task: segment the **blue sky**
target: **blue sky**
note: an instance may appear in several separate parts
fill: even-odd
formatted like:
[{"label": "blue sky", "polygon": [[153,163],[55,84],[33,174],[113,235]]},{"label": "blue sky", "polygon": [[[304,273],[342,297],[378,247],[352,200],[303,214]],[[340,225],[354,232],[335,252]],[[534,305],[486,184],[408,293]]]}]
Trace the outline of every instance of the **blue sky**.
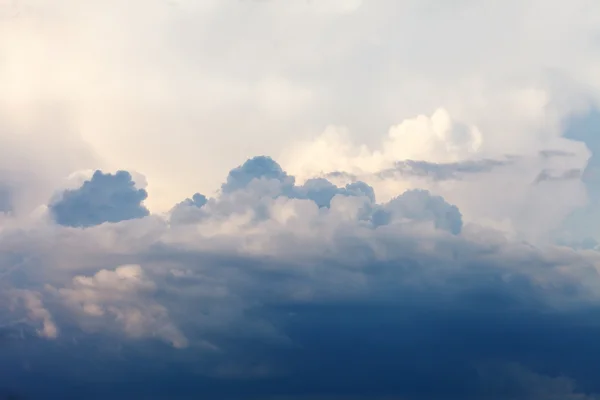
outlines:
[{"label": "blue sky", "polygon": [[600,356],[600,182],[598,167],[600,147],[600,3],[591,0],[453,1],[379,0],[250,1],[135,0],[129,1],[23,0],[0,2],[0,234],[0,398],[297,400],[600,399],[597,375]]}]

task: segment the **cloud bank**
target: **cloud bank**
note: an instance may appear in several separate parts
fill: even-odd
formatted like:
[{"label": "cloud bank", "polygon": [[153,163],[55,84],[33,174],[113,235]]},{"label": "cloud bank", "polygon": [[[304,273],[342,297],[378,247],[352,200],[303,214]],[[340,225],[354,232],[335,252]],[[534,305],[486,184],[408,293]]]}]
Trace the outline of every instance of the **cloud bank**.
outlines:
[{"label": "cloud bank", "polygon": [[439,0],[323,1],[129,1],[21,0],[0,5],[0,398],[171,399],[304,399],[501,400],[600,399],[598,378],[600,297],[599,68],[600,7],[597,1],[444,2]]},{"label": "cloud bank", "polygon": [[370,185],[359,181],[340,187],[323,178],[308,180],[301,185],[273,159],[261,155],[231,170],[218,196],[207,198],[199,193],[177,204],[167,216],[144,213],[145,190],[135,188],[129,173],[105,174],[98,171],[77,189],[65,189],[48,207],[50,218],[39,218],[35,223],[7,225],[1,232],[2,340],[5,355],[0,365],[9,392],[29,398],[53,397],[60,393],[89,398],[191,398],[202,395],[217,399],[292,398],[319,398],[501,399],[595,398],[600,389],[595,378],[595,341],[600,329],[594,321],[599,311],[600,258],[596,252],[549,244],[541,247],[509,239],[500,231],[463,221],[459,208],[425,190],[408,190],[388,201],[378,202]]}]

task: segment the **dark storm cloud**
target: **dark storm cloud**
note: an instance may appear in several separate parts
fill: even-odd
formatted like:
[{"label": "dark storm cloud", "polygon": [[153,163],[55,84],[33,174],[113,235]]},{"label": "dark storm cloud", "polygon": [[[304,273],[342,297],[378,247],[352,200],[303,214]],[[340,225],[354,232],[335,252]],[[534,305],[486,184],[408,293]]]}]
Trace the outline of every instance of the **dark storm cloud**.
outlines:
[{"label": "dark storm cloud", "polygon": [[[54,230],[2,233],[0,240],[6,256],[0,258],[0,271],[9,271],[17,261],[20,267],[9,276],[0,277],[6,287],[1,298],[20,307],[0,308],[0,375],[8,382],[5,389],[29,398],[144,399],[282,399],[539,400],[597,400],[600,347],[595,344],[600,333],[600,304],[596,293],[600,284],[595,253],[559,248],[539,249],[529,244],[510,241],[498,232],[464,224],[459,208],[425,190],[410,190],[385,203],[376,203],[372,188],[361,181],[339,187],[324,179],[313,179],[300,186],[271,159],[258,157],[231,171],[221,195],[209,200],[199,193],[177,205],[170,215],[183,224],[164,224],[152,218],[75,230],[54,226]],[[64,196],[59,211],[72,210],[68,221],[96,225],[72,211],[84,211],[95,221],[130,219],[146,196],[135,189],[129,173],[97,174],[79,189]],[[262,217],[236,226],[236,216],[255,212]],[[289,219],[277,220],[282,207]],[[50,334],[54,325],[60,333],[53,340]]]},{"label": "dark storm cloud", "polygon": [[[335,279],[326,284],[325,277],[342,279],[351,267],[344,262],[313,261],[311,275],[300,272],[291,260],[278,262],[278,272],[268,273],[262,269],[273,261],[258,257],[224,258],[218,260],[201,253],[161,252],[172,262],[186,266],[203,265],[204,279],[234,277],[228,287],[245,301],[246,322],[213,330],[203,327],[207,313],[217,320],[232,306],[226,302],[206,308],[209,298],[201,299],[200,281],[163,283],[163,297],[182,308],[179,322],[189,337],[195,332],[211,340],[220,350],[212,352],[195,345],[179,351],[149,340],[122,341],[110,336],[84,334],[76,329],[66,330],[66,336],[50,343],[35,337],[33,332],[13,337],[0,363],[4,377],[10,378],[11,389],[35,399],[68,394],[91,399],[115,398],[184,399],[203,397],[214,399],[265,399],[272,398],[345,399],[498,399],[537,400],[595,399],[583,393],[600,393],[597,372],[600,349],[595,345],[600,329],[600,308],[585,300],[589,294],[578,281],[558,280],[557,268],[562,260],[550,262],[535,250],[504,244],[478,246],[458,239],[439,244],[437,253],[423,253],[402,236],[386,244],[392,255],[384,262],[373,260],[361,265],[362,272],[353,271],[367,280],[369,291],[337,296]],[[253,321],[262,321],[261,326],[274,326],[287,338],[285,342],[265,334],[249,333]],[[317,289],[321,295],[299,301],[285,295],[303,287]],[[340,253],[350,250],[352,242],[341,242]],[[445,246],[455,250],[453,257],[442,256]],[[587,278],[597,280],[596,272],[589,271]],[[538,281],[542,276],[549,284],[543,287]],[[186,290],[186,285],[196,286],[197,292]],[[25,385],[35,379],[36,385]],[[569,307],[551,305],[555,302]]]},{"label": "dark storm cloud", "polygon": [[149,214],[148,210],[144,207],[143,202],[147,197],[147,192],[143,189],[137,189],[129,171],[119,171],[114,175],[109,173],[105,174],[97,170],[89,181],[84,182],[80,188],[63,192],[60,198],[49,205],[50,211],[58,224],[73,227],[88,227],[108,222],[116,222],[144,217]]}]

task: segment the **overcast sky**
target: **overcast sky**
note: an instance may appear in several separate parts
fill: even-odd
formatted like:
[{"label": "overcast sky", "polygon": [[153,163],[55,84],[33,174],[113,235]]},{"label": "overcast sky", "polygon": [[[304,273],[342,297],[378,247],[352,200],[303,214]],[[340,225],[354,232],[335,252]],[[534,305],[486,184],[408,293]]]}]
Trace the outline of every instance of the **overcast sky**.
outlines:
[{"label": "overcast sky", "polygon": [[338,399],[599,399],[600,275],[600,2],[591,0],[0,0],[0,353],[0,399],[12,393],[25,398],[83,398]]}]

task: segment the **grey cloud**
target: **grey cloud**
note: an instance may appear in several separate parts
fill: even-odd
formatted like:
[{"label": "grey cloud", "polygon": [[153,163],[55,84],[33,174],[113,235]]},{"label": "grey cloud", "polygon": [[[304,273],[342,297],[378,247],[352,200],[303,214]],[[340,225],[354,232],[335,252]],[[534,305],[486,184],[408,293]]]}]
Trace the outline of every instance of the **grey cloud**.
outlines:
[{"label": "grey cloud", "polygon": [[360,196],[366,196],[373,204],[376,200],[374,189],[369,185],[363,182],[359,181],[355,182],[345,185],[345,192],[341,194]]},{"label": "grey cloud", "polygon": [[229,215],[234,211],[238,212],[243,209],[253,209],[259,220],[269,219],[268,205],[263,202],[265,198],[281,198],[311,200],[320,208],[329,208],[334,197],[339,196],[362,197],[369,203],[359,212],[358,219],[370,221],[374,227],[405,220],[424,222],[432,222],[435,227],[458,235],[462,228],[462,216],[457,207],[448,203],[442,198],[423,190],[410,190],[386,203],[377,204],[373,187],[361,181],[355,181],[340,188],[324,178],[311,178],[301,185],[294,185],[295,178],[287,174],[274,160],[264,157],[257,157],[248,160],[241,166],[231,171],[225,184],[222,199],[213,199],[209,205],[203,196],[198,198],[198,205],[190,198],[177,205],[171,212],[171,223],[196,223],[202,218],[210,218],[211,214]]},{"label": "grey cloud", "polygon": [[576,247],[586,246],[585,242],[597,242],[600,238],[600,233],[598,229],[600,218],[598,214],[598,207],[600,203],[600,111],[597,107],[592,106],[582,112],[570,116],[564,123],[564,136],[569,139],[581,141],[585,144],[591,153],[591,157],[581,175],[581,180],[584,184],[589,200],[587,206],[579,209],[572,213],[562,224],[560,235],[568,237],[562,238],[558,241],[566,242]]},{"label": "grey cloud", "polygon": [[405,176],[427,178],[437,181],[462,179],[465,175],[484,173],[489,172],[496,168],[512,164],[515,160],[506,158],[508,159],[502,160],[486,159],[480,160],[449,163],[435,163],[424,161],[412,160],[398,161],[395,167],[379,172],[378,176],[382,178],[392,177],[398,174]]},{"label": "grey cloud", "polygon": [[373,188],[363,182],[356,182],[348,184],[344,188],[339,188],[335,185],[327,180],[322,178],[314,178],[306,181],[303,185],[296,187],[292,196],[295,198],[304,198],[312,200],[320,207],[329,207],[332,199],[335,195],[354,196],[366,196],[371,202],[375,203],[375,194]]},{"label": "grey cloud", "polygon": [[[528,246],[465,226],[461,236],[416,229],[410,224],[384,222],[376,229],[353,216],[356,207],[367,207],[355,196],[335,196],[327,208],[287,196],[288,179],[265,163],[267,171],[239,169],[224,186],[224,197],[190,209],[208,216],[187,226],[146,227],[141,221],[102,225],[76,231],[56,226],[1,228],[0,245],[5,252],[37,256],[3,279],[3,284],[36,292],[60,330],[59,338],[48,342],[23,326],[43,327],[44,319],[28,317],[27,310],[14,310],[24,332],[3,342],[0,373],[10,390],[31,398],[159,398],[262,399],[280,396],[478,400],[586,397],[598,392],[598,254]],[[597,53],[588,44],[597,31],[597,1],[499,2],[491,10],[476,2],[402,1],[363,2],[362,14],[326,17],[313,11],[319,0],[300,8],[283,0],[258,8],[248,2],[182,1],[177,13],[167,14],[153,2],[137,0],[117,9],[114,2],[56,1],[38,25],[35,19],[8,28],[6,37],[5,100],[8,112],[27,108],[29,97],[73,104],[74,123],[102,148],[114,151],[113,161],[128,160],[135,151],[157,180],[166,166],[180,172],[208,171],[190,184],[212,182],[210,171],[224,171],[228,159],[253,151],[278,150],[289,137],[316,130],[332,121],[343,121],[354,133],[380,131],[406,117],[442,104],[461,112],[484,132],[484,151],[538,151],[537,144],[520,139],[556,113],[552,103],[563,95],[544,86],[545,65],[586,84],[582,96],[592,90]],[[76,277],[97,278],[127,263],[139,264],[155,292],[99,290],[96,280],[89,291],[101,305],[132,313],[110,312],[94,334],[45,286],[87,292],[71,280]],[[144,319],[143,304],[160,304],[191,344],[186,350],[173,349],[162,342],[153,323],[137,341],[123,334],[124,315]],[[409,194],[399,202],[397,216],[438,222],[444,228],[457,231],[457,210],[424,194]],[[490,373],[504,376],[486,393],[480,365],[487,360],[522,365],[528,372],[500,369]],[[457,179],[472,172],[411,167],[430,179]],[[56,140],[55,123],[43,123],[39,156]],[[266,218],[249,226],[239,211],[254,210],[260,205]],[[58,141],[59,156],[74,154]],[[165,146],[165,131],[173,141],[184,145]],[[176,191],[181,198],[194,191],[188,187]],[[86,223],[110,219],[104,214]],[[244,131],[244,136],[224,134]]]},{"label": "grey cloud", "polygon": [[571,169],[557,173],[547,169],[543,169],[538,175],[534,181],[534,184],[538,184],[542,182],[562,181],[575,180],[582,178],[582,171],[579,169]]},{"label": "grey cloud", "polygon": [[375,193],[373,188],[364,182],[356,181],[340,187],[323,178],[311,178],[301,185],[295,185],[295,178],[282,169],[280,165],[270,157],[260,156],[249,159],[240,166],[230,171],[226,182],[222,186],[222,194],[220,198],[208,200],[202,195],[198,194],[196,199],[187,199],[174,207],[171,211],[171,223],[184,223],[195,222],[204,217],[214,214],[226,216],[244,209],[253,209],[256,213],[258,219],[268,218],[268,212],[265,208],[264,199],[285,198],[311,200],[320,208],[330,207],[332,199],[336,196],[348,196],[365,197],[370,203],[375,203]]},{"label": "grey cloud", "polygon": [[11,211],[12,211],[12,197],[11,188],[7,185],[0,183],[0,213],[7,213]]},{"label": "grey cloud", "polygon": [[246,161],[245,163],[229,172],[226,182],[222,185],[221,189],[223,193],[229,193],[233,191],[245,188],[249,183],[255,179],[260,179],[277,180],[290,185],[294,185],[294,179],[288,176],[286,172],[271,158],[266,156],[257,156]]},{"label": "grey cloud", "polygon": [[459,234],[463,228],[462,215],[457,207],[448,203],[441,196],[433,196],[430,192],[423,190],[410,190],[393,199],[388,203],[383,205],[382,209],[387,212],[391,213],[391,219],[398,218],[407,218],[418,221],[432,221],[436,228],[448,231],[454,234]]},{"label": "grey cloud", "polygon": [[[559,247],[540,249],[526,243],[513,242],[497,232],[472,225],[464,226],[459,208],[424,190],[407,191],[387,203],[375,203],[369,186],[359,181],[340,188],[321,178],[299,185],[273,162],[266,162],[267,171],[258,167],[257,180],[247,168],[240,179],[231,179],[235,188],[210,199],[198,194],[176,206],[203,213],[201,218],[182,224],[151,223],[150,218],[75,230],[57,226],[2,231],[0,271],[9,270],[18,261],[18,268],[1,279],[4,285],[23,294],[23,307],[11,310],[0,303],[3,354],[0,371],[10,384],[8,389],[32,398],[54,397],[184,399],[202,395],[212,399],[329,398],[439,400],[524,399],[594,399],[599,390],[596,342],[600,329],[594,322],[599,317],[597,255]],[[238,217],[260,205],[265,213],[249,225]],[[58,336],[42,338],[41,331],[55,324]],[[416,228],[414,221],[432,223],[437,231]]]},{"label": "grey cloud", "polygon": [[333,171],[335,172],[330,172],[326,174],[325,173],[325,178],[339,178],[347,180],[353,182],[357,180],[358,179],[356,175],[347,172],[339,171]]},{"label": "grey cloud", "polygon": [[583,113],[574,115],[567,119],[565,123],[564,136],[567,138],[584,142],[592,153],[585,170],[583,172],[583,180],[586,184],[589,192],[594,200],[600,199],[600,138],[600,110],[594,107]]},{"label": "grey cloud", "polygon": [[143,189],[137,189],[132,179],[131,174],[125,171],[119,171],[115,174],[105,174],[100,171],[96,171],[90,180],[86,181],[79,189],[64,191],[59,198],[49,205],[50,211],[58,224],[73,227],[88,227],[108,222],[116,222],[144,217],[149,214],[148,210],[144,207],[143,202],[147,197],[147,192]]},{"label": "grey cloud", "polygon": [[[12,339],[0,362],[0,367],[11,380],[11,389],[36,397],[72,392],[75,382],[88,398],[193,398],[200,393],[212,399],[313,398],[406,398],[418,400],[466,399],[587,399],[583,393],[598,393],[594,343],[599,332],[597,324],[585,323],[598,313],[578,279],[571,282],[558,269],[567,262],[577,274],[589,267],[573,251],[548,257],[531,247],[491,240],[479,242],[461,239],[411,239],[412,233],[371,231],[368,240],[359,228],[339,233],[323,255],[310,243],[324,240],[317,229],[313,238],[292,235],[290,245],[303,247],[307,255],[297,260],[282,254],[270,257],[197,251],[183,251],[176,246],[142,252],[139,257],[145,260],[147,274],[161,290],[151,299],[169,309],[171,317],[191,339],[189,348],[179,350],[168,349],[146,337],[134,343],[101,332],[91,335],[70,326],[73,317],[61,318],[56,305],[50,306],[65,335],[52,342],[41,341],[30,334]],[[342,254],[353,251],[359,237],[383,249],[385,256],[361,262],[358,270]],[[108,305],[121,301],[119,292],[97,298]],[[159,277],[173,268],[186,272],[169,279]],[[26,356],[31,368],[14,367],[15,361]],[[202,347],[199,338],[213,342],[219,351]],[[425,240],[436,247],[429,252],[419,245]],[[20,383],[36,378],[38,384],[21,388]],[[279,340],[272,330],[278,330],[288,341]],[[598,275],[588,274],[586,280],[598,281]],[[310,290],[313,296],[295,297]],[[45,366],[48,359],[54,360],[51,369]],[[571,303],[575,308],[554,307]],[[124,287],[128,281],[115,283]]]},{"label": "grey cloud", "polygon": [[540,157],[544,158],[563,157],[572,157],[576,155],[574,153],[561,150],[543,150],[539,152]]},{"label": "grey cloud", "polygon": [[226,183],[222,185],[222,192],[226,194],[239,190],[246,189],[253,182],[257,180],[270,180],[278,182],[282,185],[278,189],[281,194],[291,198],[310,199],[314,201],[321,207],[327,207],[334,196],[338,194],[345,195],[350,195],[365,196],[374,202],[375,198],[374,190],[370,186],[363,182],[354,182],[347,185],[343,188],[339,188],[325,178],[313,178],[308,180],[302,185],[295,185],[295,178],[282,169],[280,165],[270,157],[262,156],[249,159],[245,163],[229,172]]},{"label": "grey cloud", "polygon": [[170,220],[174,223],[190,223],[197,222],[204,214],[201,208],[207,204],[208,200],[205,195],[196,192],[192,197],[187,199],[173,207],[170,213]]},{"label": "grey cloud", "polygon": [[199,193],[195,193],[192,198],[193,199],[186,199],[186,205],[190,205],[195,207],[200,208],[206,204],[207,200],[206,196],[203,195]]}]

